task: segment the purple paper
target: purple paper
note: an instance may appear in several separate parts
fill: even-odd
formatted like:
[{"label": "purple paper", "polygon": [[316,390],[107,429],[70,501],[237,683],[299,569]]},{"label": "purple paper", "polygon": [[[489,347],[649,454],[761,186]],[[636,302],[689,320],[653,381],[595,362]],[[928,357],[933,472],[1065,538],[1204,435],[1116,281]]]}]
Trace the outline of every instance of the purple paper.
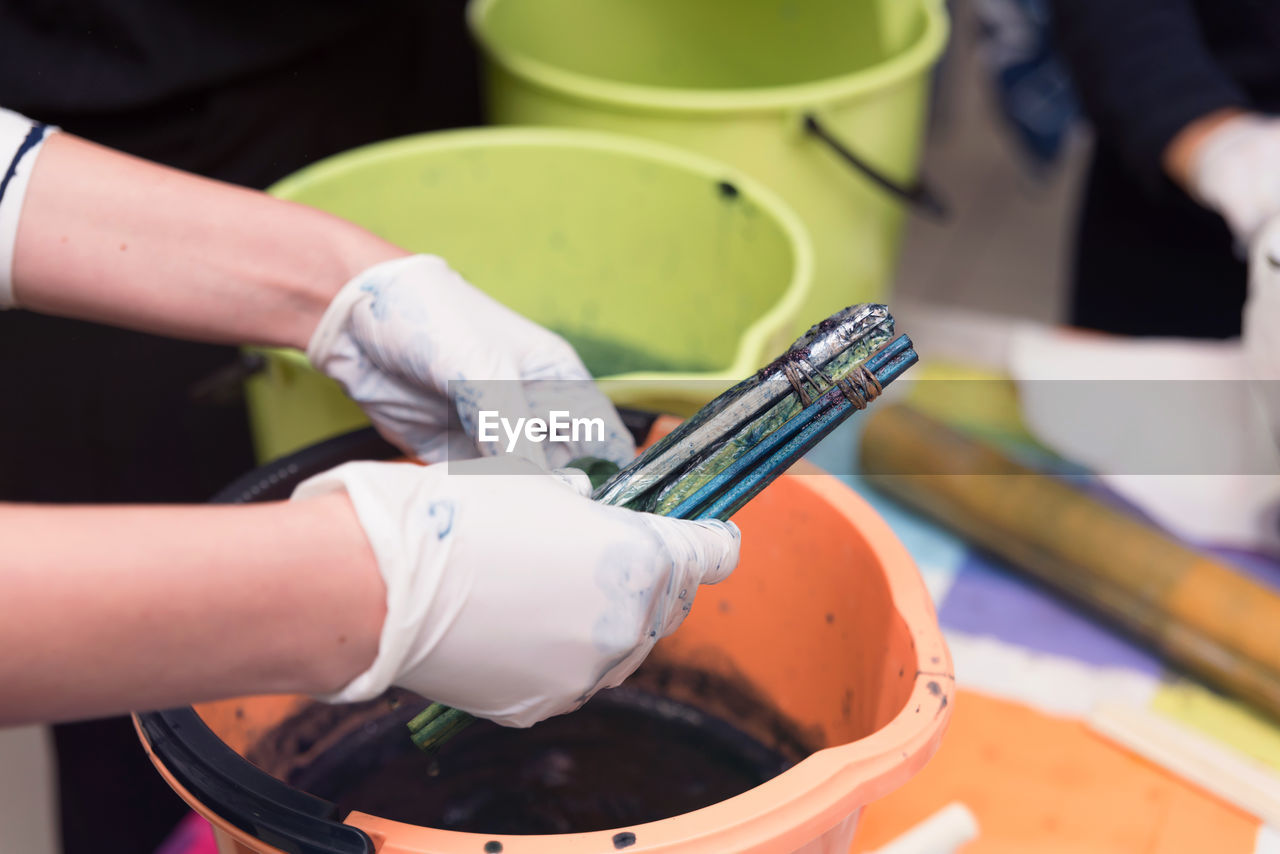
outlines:
[{"label": "purple paper", "polygon": [[1067,657],[1098,666],[1119,667],[1158,676],[1163,669],[1159,660],[1120,633],[1109,628],[1074,604],[1025,578],[1015,575],[987,556],[972,552],[965,559],[939,611],[939,620],[944,629],[989,636],[1038,651]]}]

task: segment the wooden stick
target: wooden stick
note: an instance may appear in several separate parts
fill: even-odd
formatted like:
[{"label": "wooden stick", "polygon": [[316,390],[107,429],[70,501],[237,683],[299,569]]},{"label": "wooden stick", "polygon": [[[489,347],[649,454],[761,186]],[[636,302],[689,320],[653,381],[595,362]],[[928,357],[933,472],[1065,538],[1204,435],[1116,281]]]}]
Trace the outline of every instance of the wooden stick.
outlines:
[{"label": "wooden stick", "polygon": [[1148,524],[1121,513],[1064,482],[1039,473],[915,410],[903,406],[880,407],[869,416],[861,447],[861,469],[875,485],[1050,586],[1078,600],[1212,684],[1280,719],[1280,595],[1213,558],[1189,548]]}]

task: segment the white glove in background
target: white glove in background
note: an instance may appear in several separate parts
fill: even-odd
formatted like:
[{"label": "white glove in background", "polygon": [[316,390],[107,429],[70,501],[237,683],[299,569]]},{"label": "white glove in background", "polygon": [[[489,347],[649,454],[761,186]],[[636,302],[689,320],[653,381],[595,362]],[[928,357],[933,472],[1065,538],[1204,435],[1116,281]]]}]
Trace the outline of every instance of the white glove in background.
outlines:
[{"label": "white glove in background", "polygon": [[1192,163],[1189,177],[1191,193],[1201,203],[1224,216],[1240,248],[1248,249],[1264,223],[1280,211],[1280,119],[1247,113],[1226,121],[1204,140]]},{"label": "white glove in background", "polygon": [[657,640],[675,631],[689,611],[699,584],[723,581],[737,565],[739,534],[731,523],[677,520],[592,502],[586,477],[572,470],[560,476],[538,472],[530,462],[520,474],[496,473],[498,460],[486,458],[424,467],[403,463],[352,462],[306,481],[293,493],[296,500],[345,489],[370,542],[387,587],[387,612],[374,665],[326,701],[350,702],[373,698],[393,684],[470,713],[508,726],[527,726],[549,716],[574,710],[599,689],[618,685],[643,661]]},{"label": "white glove in background", "polygon": [[1248,291],[1243,318],[1243,347],[1251,380],[1250,389],[1262,415],[1272,450],[1280,448],[1280,217],[1273,217],[1259,231],[1250,252]]},{"label": "white glove in background", "polygon": [[[1016,382],[1023,421],[1035,437],[1053,451],[1098,473],[1102,482],[1175,534],[1202,545],[1224,545],[1280,555],[1280,457],[1256,395],[1244,346],[1238,341],[1131,338],[1061,328],[1020,319],[939,310],[917,305],[895,313],[917,339],[922,356],[1006,373]],[[1280,307],[1275,307],[1268,329],[1280,334]],[[1280,355],[1280,340],[1271,338],[1271,353]],[[1272,376],[1280,380],[1280,361],[1275,361]]]},{"label": "white glove in background", "polygon": [[1264,399],[1274,434],[1280,437],[1280,400],[1276,397],[1280,389],[1280,216],[1270,220],[1260,231],[1251,251],[1249,263],[1249,286],[1243,321],[1243,338],[1253,377],[1260,382],[1259,393]]},{"label": "white glove in background", "polygon": [[[565,340],[514,312],[472,286],[437,256],[418,255],[380,263],[352,279],[335,297],[313,335],[306,353],[314,365],[333,379],[362,407],[382,435],[402,449],[429,462],[498,453],[506,449],[506,442],[474,443],[479,410],[494,410],[510,420],[534,415],[546,419],[547,385],[554,385],[555,406],[568,410],[573,418],[601,418],[605,423],[604,439],[572,443],[519,441],[514,452],[547,468],[559,467],[580,456],[592,454],[624,465],[634,457],[634,444],[612,404],[597,390],[581,360]],[[494,380],[525,381],[542,393],[523,390],[516,382],[485,382]]]},{"label": "white glove in background", "polygon": [[1014,337],[1009,370],[1017,382],[1023,417],[1033,434],[1054,451],[1097,472],[1105,484],[1149,514],[1159,525],[1195,543],[1280,553],[1280,460],[1252,386],[1244,349],[1238,340],[1224,341],[1120,337],[1045,327],[1023,327]]}]

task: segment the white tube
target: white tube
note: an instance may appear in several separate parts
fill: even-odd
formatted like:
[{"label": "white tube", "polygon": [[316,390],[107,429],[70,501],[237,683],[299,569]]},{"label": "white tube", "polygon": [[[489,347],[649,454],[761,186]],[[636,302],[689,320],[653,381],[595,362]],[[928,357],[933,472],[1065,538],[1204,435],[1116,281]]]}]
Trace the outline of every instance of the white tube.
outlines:
[{"label": "white tube", "polygon": [[976,818],[966,805],[960,802],[952,802],[872,854],[949,854],[978,835],[979,827]]}]

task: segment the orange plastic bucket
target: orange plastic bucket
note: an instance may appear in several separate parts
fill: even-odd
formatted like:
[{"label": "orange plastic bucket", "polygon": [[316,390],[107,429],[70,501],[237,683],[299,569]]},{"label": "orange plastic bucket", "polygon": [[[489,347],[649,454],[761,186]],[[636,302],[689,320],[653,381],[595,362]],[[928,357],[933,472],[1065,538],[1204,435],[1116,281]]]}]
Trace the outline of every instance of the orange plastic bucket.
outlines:
[{"label": "orange plastic bucket", "polygon": [[[482,854],[598,854],[603,851],[688,852],[848,852],[861,808],[904,783],[932,757],[949,719],[954,691],[951,661],[926,590],[909,555],[884,521],[859,497],[833,477],[805,467],[778,480],[735,517],[744,531],[741,565],[729,581],[700,591],[693,611],[679,631],[661,643],[634,679],[673,668],[738,686],[772,706],[815,749],[783,773],[736,796],[667,819],[595,832],[551,835],[486,835],[417,826],[359,812],[340,815],[334,805],[292,788],[244,760],[285,723],[316,705],[307,698],[295,696],[245,698],[138,716],[139,730],[153,762],[179,795],[213,823],[223,854],[281,851],[302,854]],[[353,456],[377,456],[377,440],[367,435],[355,453],[348,436],[279,462],[297,479]],[[715,705],[716,698],[690,693],[688,680],[665,683],[674,700]],[[245,494],[271,499],[273,489],[289,489],[273,469]],[[321,732],[289,744],[300,755],[321,750],[331,733]],[[362,725],[335,717],[332,738]]]}]

